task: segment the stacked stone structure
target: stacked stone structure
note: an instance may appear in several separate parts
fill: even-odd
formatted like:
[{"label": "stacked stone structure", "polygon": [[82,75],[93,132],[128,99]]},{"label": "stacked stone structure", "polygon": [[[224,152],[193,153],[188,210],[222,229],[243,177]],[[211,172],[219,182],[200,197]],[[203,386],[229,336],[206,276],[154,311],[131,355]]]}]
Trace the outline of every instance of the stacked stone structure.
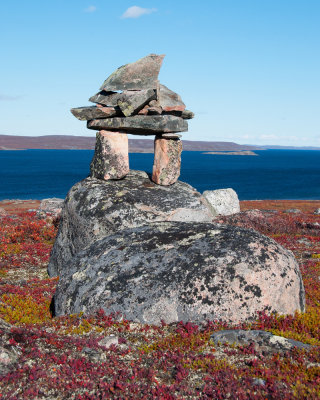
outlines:
[{"label": "stacked stone structure", "polygon": [[105,180],[114,179],[121,179],[127,175],[129,171],[128,144],[127,134],[140,135],[155,135],[154,150],[154,159],[152,180],[159,185],[170,185],[176,182],[180,174],[182,144],[178,132],[184,132],[188,130],[187,119],[193,118],[194,114],[187,110],[180,96],[158,82],[158,76],[164,55],[151,54],[135,62],[120,67],[105,80],[98,93],[90,97],[89,101],[94,102],[94,106],[75,108],[71,109],[72,114],[80,120],[86,120],[88,129],[98,130],[96,137],[95,153],[90,166],[90,173],[92,177]]}]

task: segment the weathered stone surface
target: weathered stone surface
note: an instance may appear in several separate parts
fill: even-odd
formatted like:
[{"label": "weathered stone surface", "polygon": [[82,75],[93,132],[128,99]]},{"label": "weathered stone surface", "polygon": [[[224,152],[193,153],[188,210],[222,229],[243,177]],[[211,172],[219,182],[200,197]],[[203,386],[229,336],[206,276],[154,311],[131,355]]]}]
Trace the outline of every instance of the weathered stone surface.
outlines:
[{"label": "weathered stone surface", "polygon": [[100,89],[107,91],[134,90],[151,89],[149,88],[157,89],[158,76],[162,63],[164,55],[151,54],[133,63],[127,64],[119,68],[106,79]]},{"label": "weathered stone surface", "polygon": [[182,142],[178,139],[169,139],[157,136],[154,143],[154,160],[152,177],[152,181],[160,185],[171,185],[175,183],[180,175],[181,158],[182,146]]},{"label": "weathered stone surface", "polygon": [[230,189],[223,189],[208,191],[203,192],[203,197],[207,202],[214,216],[215,215],[230,215],[235,214],[240,212],[240,205],[239,200],[237,194],[233,189],[229,188]]},{"label": "weathered stone surface", "polygon": [[147,115],[148,113],[149,107],[150,109],[149,105],[147,105],[143,107],[138,113],[138,115]]},{"label": "weathered stone surface", "polygon": [[10,371],[15,369],[17,367],[18,359],[21,354],[21,349],[17,346],[11,346],[9,340],[12,339],[18,340],[16,335],[12,330],[14,327],[2,319],[0,319],[0,378],[6,374]]},{"label": "weathered stone surface", "polygon": [[313,346],[292,339],[288,339],[283,337],[274,335],[270,332],[265,331],[261,330],[225,330],[216,332],[211,336],[211,340],[216,344],[222,344],[227,343],[231,345],[242,346],[253,344],[256,351],[261,352],[273,353],[276,352],[285,352],[290,350],[296,347],[300,349],[309,349]]},{"label": "weathered stone surface", "polygon": [[163,110],[168,112],[171,111],[184,111],[186,107],[181,98],[178,94],[174,92],[169,89],[164,85],[160,84],[159,97],[158,101]]},{"label": "weathered stone surface", "polygon": [[181,118],[186,119],[193,119],[195,114],[192,111],[188,110],[184,110],[183,112],[182,110]]},{"label": "weathered stone surface", "polygon": [[149,103],[149,107],[159,107],[160,105],[158,101],[159,100],[151,100]]},{"label": "weathered stone surface", "polygon": [[158,101],[159,100],[153,100],[149,102],[148,106],[148,114],[151,115],[161,115],[163,111],[163,110]]},{"label": "weathered stone surface", "polygon": [[99,346],[103,346],[107,348],[108,348],[113,345],[116,345],[116,347],[119,343],[119,339],[118,337],[114,335],[109,335],[111,336],[106,336],[103,338],[98,342]]},{"label": "weathered stone surface", "polygon": [[151,115],[161,115],[162,113],[162,108],[159,106],[152,106],[154,107],[149,107],[148,110],[148,114]]},{"label": "weathered stone surface", "polygon": [[305,295],[299,267],[292,253],[282,247],[273,240],[254,231],[236,227],[206,223],[162,222],[125,230],[97,241],[66,263],[60,276],[54,301],[56,315],[93,311],[102,308],[108,313],[120,311],[128,320],[151,324],[159,324],[163,320],[168,323],[180,321],[204,322],[206,320],[221,319],[232,322],[249,321],[257,316],[257,311],[276,312],[283,314],[292,314],[296,311],[305,311]]},{"label": "weathered stone surface", "polygon": [[151,181],[146,173],[139,171],[130,171],[123,180],[111,181],[105,181],[92,178],[88,178],[74,185],[70,190],[65,201],[58,233],[51,255],[48,270],[49,276],[57,276],[63,268],[67,268],[69,258],[95,241],[124,229],[154,222],[167,221],[192,221],[196,222],[211,221],[213,217],[207,206],[202,202],[201,195],[189,185],[178,181],[175,185],[168,187],[157,185]]},{"label": "weathered stone surface", "polygon": [[103,118],[112,117],[117,115],[121,115],[121,114],[120,110],[113,107],[102,107],[91,106],[87,107],[71,108],[71,112],[77,119],[82,120],[91,120],[97,118]]},{"label": "weathered stone surface", "polygon": [[96,143],[94,156],[90,165],[90,175],[95,178],[107,180],[112,179],[120,179],[127,175],[129,171],[128,146],[128,139],[127,134],[115,132],[101,131],[96,134]]},{"label": "weathered stone surface", "polygon": [[163,116],[149,116],[135,115],[135,116],[120,118],[119,117],[102,119],[95,119],[87,122],[88,129],[101,130],[103,129],[108,130],[121,130],[130,131],[131,134],[146,135],[154,135],[162,132],[166,133],[173,132],[183,132],[188,130],[188,125],[186,121],[179,117],[169,115]]},{"label": "weathered stone surface", "polygon": [[159,137],[167,139],[179,139],[183,136],[182,135],[174,133],[164,133],[159,136]]},{"label": "weathered stone surface", "polygon": [[41,202],[39,207],[37,211],[37,216],[40,217],[46,217],[48,214],[52,216],[56,217],[60,216],[62,210],[64,199],[58,198],[49,198],[47,199],[43,199]]},{"label": "weathered stone surface", "polygon": [[163,112],[163,115],[172,115],[180,117],[184,119],[190,119],[194,118],[194,114],[195,115],[192,111],[188,110],[183,110],[185,111],[167,111]]},{"label": "weathered stone surface", "polygon": [[156,91],[153,89],[149,89],[145,90],[135,91],[121,93],[122,94],[117,102],[118,105],[125,116],[128,117],[136,113],[141,109],[151,100],[156,97]]},{"label": "weathered stone surface", "polygon": [[122,97],[122,93],[102,91],[100,91],[100,92],[90,97],[89,100],[91,102],[96,103],[107,106],[113,107],[117,106],[118,100]]}]

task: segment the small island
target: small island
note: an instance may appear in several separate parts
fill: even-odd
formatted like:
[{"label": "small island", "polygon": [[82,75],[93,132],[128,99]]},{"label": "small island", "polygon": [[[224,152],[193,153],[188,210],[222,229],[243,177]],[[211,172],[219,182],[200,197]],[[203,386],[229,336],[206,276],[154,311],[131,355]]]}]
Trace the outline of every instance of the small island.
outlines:
[{"label": "small island", "polygon": [[258,156],[258,154],[257,154],[252,151],[248,151],[250,150],[246,151],[216,151],[204,152],[201,154],[206,154],[223,155],[237,155],[254,156]]}]

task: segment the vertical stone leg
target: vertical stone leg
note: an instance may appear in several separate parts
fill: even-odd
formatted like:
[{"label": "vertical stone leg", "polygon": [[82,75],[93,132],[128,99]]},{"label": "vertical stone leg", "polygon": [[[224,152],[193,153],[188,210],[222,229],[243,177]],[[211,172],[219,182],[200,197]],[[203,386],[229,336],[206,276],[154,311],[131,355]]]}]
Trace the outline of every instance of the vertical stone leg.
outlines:
[{"label": "vertical stone leg", "polygon": [[127,175],[129,171],[128,144],[128,138],[127,134],[118,132],[101,130],[96,135],[95,153],[90,165],[90,176],[96,178],[105,180],[114,179],[120,179]]},{"label": "vertical stone leg", "polygon": [[166,186],[175,183],[180,175],[181,157],[182,147],[182,143],[180,139],[170,139],[164,138],[160,136],[156,136],[154,144],[154,160],[152,178],[153,182],[157,183],[157,184]]}]

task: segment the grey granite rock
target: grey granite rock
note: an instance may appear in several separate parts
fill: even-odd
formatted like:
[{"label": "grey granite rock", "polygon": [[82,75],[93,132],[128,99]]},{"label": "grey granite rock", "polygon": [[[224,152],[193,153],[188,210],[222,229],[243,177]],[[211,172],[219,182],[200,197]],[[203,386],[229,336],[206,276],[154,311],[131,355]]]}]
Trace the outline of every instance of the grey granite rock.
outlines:
[{"label": "grey granite rock", "polygon": [[63,265],[54,299],[55,315],[71,314],[81,312],[89,313],[101,308],[107,313],[120,312],[127,319],[142,323],[160,324],[162,319],[167,323],[182,321],[201,322],[208,320],[219,319],[236,323],[240,321],[249,321],[257,316],[257,311],[277,312],[281,314],[292,314],[296,311],[305,311],[305,295],[299,267],[292,253],[282,247],[273,240],[254,231],[236,227],[206,223],[161,222],[124,230],[95,242]]},{"label": "grey granite rock", "polygon": [[160,106],[153,106],[148,108],[148,115],[161,115],[163,110],[162,109]]},{"label": "grey granite rock", "polygon": [[163,110],[168,112],[171,111],[181,111],[181,112],[185,110],[185,105],[182,101],[181,96],[169,89],[164,85],[160,84],[159,99],[158,98],[159,103]]},{"label": "grey granite rock", "polygon": [[117,103],[121,110],[124,115],[128,117],[136,113],[145,106],[148,102],[156,97],[156,90],[152,89],[145,89],[147,90],[134,91],[123,93],[118,100]]},{"label": "grey granite rock", "polygon": [[39,207],[37,211],[37,216],[41,218],[44,218],[48,216],[48,214],[56,217],[60,216],[62,210],[64,199],[58,198],[48,198],[42,200]]},{"label": "grey granite rock", "polygon": [[158,136],[159,137],[167,139],[179,139],[183,136],[182,135],[174,133],[164,133]]},{"label": "grey granite rock", "polygon": [[122,114],[118,107],[117,108],[113,107],[102,107],[90,106],[88,107],[83,107],[73,108],[72,107],[71,112],[77,119],[82,120],[91,120],[97,118],[105,118],[109,117],[118,116]]},{"label": "grey granite rock", "polygon": [[167,221],[192,221],[196,222],[211,221],[213,217],[207,206],[202,202],[201,195],[189,185],[178,181],[173,186],[167,187],[157,185],[151,181],[146,173],[139,171],[131,171],[123,180],[113,181],[103,181],[98,179],[88,178],[74,185],[70,190],[65,201],[58,233],[51,255],[48,270],[49,276],[55,276],[60,274],[62,268],[67,268],[67,261],[78,252],[97,240],[124,229],[154,222]]},{"label": "grey granite rock", "polygon": [[101,131],[96,134],[95,152],[90,165],[90,176],[95,178],[107,180],[112,179],[121,179],[128,174],[129,170],[128,147],[128,136],[124,133]]},{"label": "grey granite rock", "polygon": [[166,115],[172,115],[180,117],[184,119],[190,119],[194,118],[194,114],[195,115],[192,111],[188,110],[180,111],[176,111],[172,110],[174,111],[165,111],[161,114]]},{"label": "grey granite rock", "polygon": [[181,115],[181,118],[186,119],[193,119],[195,114],[192,111],[188,110],[184,110]]},{"label": "grey granite rock", "polygon": [[233,189],[230,188],[226,189],[221,189],[208,191],[204,191],[202,195],[205,201],[207,201],[208,205],[212,211],[213,215],[220,215],[225,216],[235,214],[240,212],[240,205],[238,197],[236,192]]},{"label": "grey granite rock", "polygon": [[89,129],[100,130],[114,130],[118,131],[121,130],[130,131],[131,134],[146,135],[154,135],[162,132],[166,133],[173,132],[183,132],[188,130],[188,125],[186,121],[179,117],[169,115],[163,116],[151,116],[135,115],[135,116],[123,118],[118,117],[102,119],[96,119],[88,121],[87,126]]},{"label": "grey granite rock", "polygon": [[122,95],[122,93],[102,91],[101,91],[96,94],[90,97],[89,100],[91,102],[111,107],[113,107],[117,106],[118,102]]},{"label": "grey granite rock", "polygon": [[158,75],[163,61],[164,55],[151,54],[133,63],[127,64],[119,68],[106,79],[100,89],[100,90],[111,91],[130,90],[156,89],[158,82]]},{"label": "grey granite rock", "polygon": [[272,352],[283,352],[291,350],[295,347],[301,349],[309,349],[313,346],[292,339],[288,339],[280,336],[274,335],[270,332],[265,331],[261,330],[223,330],[214,333],[211,337],[211,340],[216,344],[222,344],[227,343],[231,345],[242,346],[248,345],[253,343],[256,351]]},{"label": "grey granite rock", "polygon": [[154,143],[154,161],[152,175],[152,181],[160,185],[171,185],[175,183],[178,179],[180,175],[181,158],[182,148],[182,144],[181,140],[174,138],[165,138],[162,136],[156,136]]},{"label": "grey granite rock", "polygon": [[15,327],[2,319],[0,319],[0,381],[2,376],[6,375],[10,371],[15,370],[17,367],[19,357],[21,354],[21,348],[18,346],[14,346],[10,345],[9,340],[13,339],[18,342],[18,335],[15,334],[14,329]]}]

